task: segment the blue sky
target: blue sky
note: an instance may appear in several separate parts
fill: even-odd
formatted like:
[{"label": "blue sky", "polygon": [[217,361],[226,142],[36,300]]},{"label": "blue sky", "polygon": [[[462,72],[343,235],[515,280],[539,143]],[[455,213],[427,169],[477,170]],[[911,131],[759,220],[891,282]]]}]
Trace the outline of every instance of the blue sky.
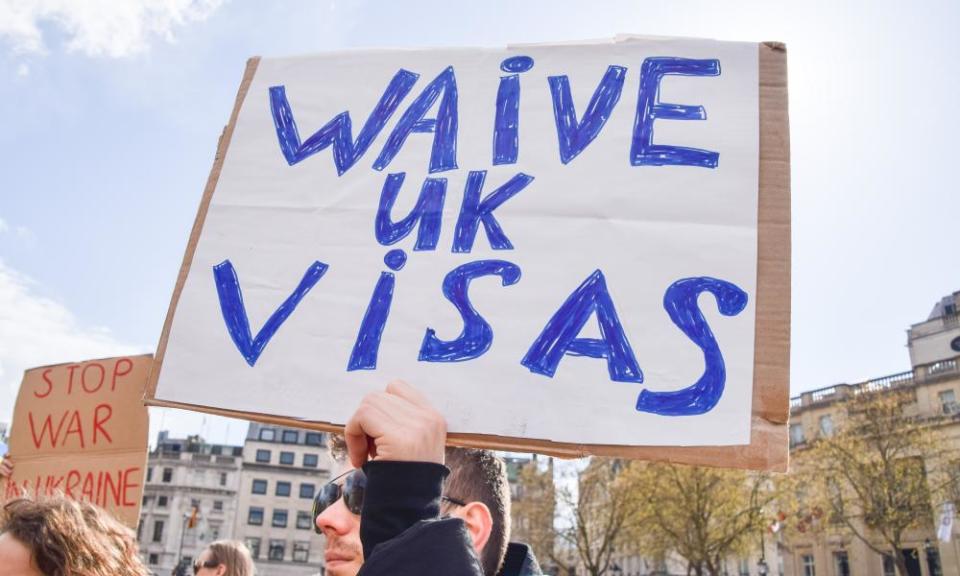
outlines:
[{"label": "blue sky", "polygon": [[[960,17],[957,2],[827,1],[520,2],[320,2],[72,1],[0,2],[0,421],[9,421],[22,370],[29,366],[155,349],[196,209],[247,58],[366,47],[479,46],[601,38],[623,33],[785,41],[789,52],[793,203],[793,267],[792,392],[864,379],[909,369],[905,328],[926,318],[936,299],[960,288],[956,143],[960,123],[953,109],[960,100],[960,44],[954,28]],[[240,441],[241,425],[195,414],[154,410],[152,423],[180,433],[204,432],[214,441]]]}]

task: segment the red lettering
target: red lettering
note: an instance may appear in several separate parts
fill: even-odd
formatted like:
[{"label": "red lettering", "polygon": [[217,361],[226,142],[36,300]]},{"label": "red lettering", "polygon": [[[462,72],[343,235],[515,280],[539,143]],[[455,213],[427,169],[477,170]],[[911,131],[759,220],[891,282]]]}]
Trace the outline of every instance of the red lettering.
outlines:
[{"label": "red lettering", "polygon": [[41,394],[35,390],[33,395],[38,398],[46,398],[52,392],[53,386],[53,382],[48,378],[49,373],[54,369],[48,367],[42,374],[42,380],[47,384],[47,389],[45,393]]},{"label": "red lettering", "polygon": [[68,412],[65,411],[55,432],[53,430],[52,415],[47,415],[40,430],[39,438],[36,432],[36,428],[32,412],[28,412],[28,419],[35,448],[39,449],[45,436],[49,434],[51,446],[55,448],[59,439],[61,431],[66,420]]},{"label": "red lettering", "polygon": [[[118,377],[127,375],[133,370],[133,362],[127,358],[121,358],[115,363],[112,376],[111,390],[115,391]],[[123,371],[121,371],[121,365],[123,365],[127,368]]]},{"label": "red lettering", "polygon": [[[140,467],[134,467],[128,468],[123,472],[123,506],[127,507],[136,506],[140,503],[136,496],[138,491],[139,483],[138,481],[131,481],[131,477],[136,473],[140,471]],[[130,501],[127,496],[131,494],[135,497]]]},{"label": "red lettering", "polygon": [[81,479],[80,473],[76,470],[70,470],[66,476],[64,495],[70,498],[75,498],[73,492],[76,487],[79,483]]},{"label": "red lettering", "polygon": [[[105,369],[100,363],[91,363],[84,366],[84,367],[81,373],[81,384],[84,391],[88,393],[95,393],[102,387],[105,377]],[[87,377],[88,372],[91,368],[95,368],[99,370],[99,380],[95,388],[92,389],[88,388]]]},{"label": "red lettering", "polygon": [[68,395],[72,393],[73,381],[74,375],[74,371],[81,365],[72,365],[67,367],[68,373],[69,373],[68,382],[67,393]]},{"label": "red lettering", "polygon": [[66,476],[53,476],[47,478],[47,493],[52,494],[60,490],[60,485],[64,480]]},{"label": "red lettering", "polygon": [[14,480],[8,478],[5,484],[4,497],[5,500],[8,500],[20,497],[21,493],[19,488]]},{"label": "red lettering", "polygon": [[112,496],[112,501],[115,506],[120,506],[121,500],[121,489],[122,487],[120,481],[119,474],[116,482],[111,474],[107,473],[104,473],[104,487],[105,493],[104,495],[105,499],[104,506],[107,502],[106,498]]},{"label": "red lettering", "polygon": [[83,482],[81,493],[82,497],[86,498],[87,501],[91,502],[95,502],[94,485],[94,477],[93,473],[89,472],[85,476]]},{"label": "red lettering", "polygon": [[96,496],[96,500],[97,504],[103,506],[99,503],[102,501],[103,487],[103,474],[99,474],[97,478]]},{"label": "red lettering", "polygon": [[[94,411],[93,434],[93,444],[96,445],[98,441],[98,431],[104,435],[109,443],[112,443],[112,438],[103,426],[112,416],[112,407],[108,404],[104,403],[97,406]],[[105,415],[101,416],[101,411],[103,411]]]},{"label": "red lettering", "polygon": [[62,440],[62,445],[66,445],[68,437],[72,434],[75,434],[79,437],[80,447],[85,449],[85,443],[79,411],[74,410],[70,422]]}]

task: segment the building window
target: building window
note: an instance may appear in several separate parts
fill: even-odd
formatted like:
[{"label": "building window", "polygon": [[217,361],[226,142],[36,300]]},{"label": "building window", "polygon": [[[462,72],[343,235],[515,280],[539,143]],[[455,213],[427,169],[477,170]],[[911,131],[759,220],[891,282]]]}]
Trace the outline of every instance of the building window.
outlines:
[{"label": "building window", "polygon": [[249,537],[245,539],[245,543],[250,551],[253,560],[259,559],[260,551],[261,539],[256,537]]},{"label": "building window", "polygon": [[801,423],[790,424],[790,443],[791,447],[805,443],[804,431]]},{"label": "building window", "polygon": [[288,514],[287,510],[278,509],[273,511],[272,522],[273,527],[285,528],[287,526],[288,518]]},{"label": "building window", "polygon": [[191,507],[194,508],[199,509],[201,506],[201,500],[199,499],[191,499]]},{"label": "building window", "polygon": [[142,499],[142,507],[146,508],[152,499],[152,496],[144,495]]},{"label": "building window", "polygon": [[159,555],[155,553],[151,553],[153,554],[149,554],[148,564],[151,565],[157,565],[159,562]]},{"label": "building window", "polygon": [[266,494],[267,492],[268,483],[267,480],[261,479],[254,479],[252,483],[252,487],[251,494]]},{"label": "building window", "polygon": [[883,576],[897,576],[896,571],[896,567],[894,557],[890,554],[883,554]]},{"label": "building window", "polygon": [[318,432],[307,432],[305,438],[305,444],[312,446],[321,446],[323,443],[323,434]]},{"label": "building window", "polygon": [[167,507],[168,503],[168,496],[164,495],[160,495],[157,499],[157,507]]},{"label": "building window", "polygon": [[739,565],[738,569],[739,571],[739,576],[750,576],[750,564],[749,559],[741,558],[739,561]]},{"label": "building window", "polygon": [[946,415],[952,415],[960,412],[957,404],[954,390],[950,389],[939,392],[938,396],[939,398],[942,413]]},{"label": "building window", "polygon": [[248,525],[255,525],[259,526],[263,524],[263,519],[264,511],[262,507],[250,507],[248,514]]},{"label": "building window", "polygon": [[269,463],[271,458],[271,450],[259,449],[256,452],[256,462],[263,463]]},{"label": "building window", "polygon": [[834,432],[834,428],[832,416],[828,414],[826,415],[821,415],[819,418],[819,426],[820,434],[825,437],[829,437],[833,436]]},{"label": "building window", "polygon": [[137,530],[137,534],[136,538],[138,542],[142,539],[142,535],[144,522],[144,517],[141,517],[138,523]]},{"label": "building window", "polygon": [[943,575],[939,551],[936,545],[931,544],[931,545],[925,547],[928,569],[928,574],[931,576],[941,576]]},{"label": "building window", "polygon": [[222,453],[222,446],[220,445],[215,445],[211,447],[211,454],[214,455],[221,455]]},{"label": "building window", "polygon": [[223,510],[223,501],[221,500],[217,500],[213,501],[213,511],[218,512],[222,512]]},{"label": "building window", "polygon": [[154,528],[153,532],[152,541],[157,543],[162,542],[164,526],[164,521],[160,520],[154,521]]},{"label": "building window", "polygon": [[296,521],[296,529],[311,529],[313,526],[313,518],[311,513],[303,511],[298,511]]},{"label": "building window", "polygon": [[850,576],[850,571],[848,555],[846,551],[838,551],[833,553],[835,569],[835,576]]},{"label": "building window", "polygon": [[228,477],[227,473],[221,473],[220,476],[220,486],[226,486]]},{"label": "building window", "polygon": [[211,537],[212,540],[215,541],[220,539],[220,529],[219,525],[210,525]]},{"label": "building window", "polygon": [[173,468],[164,468],[162,475],[162,483],[170,483],[172,480],[173,472]]},{"label": "building window", "polygon": [[318,465],[318,456],[315,454],[303,454],[303,466],[305,467],[316,468]]},{"label": "building window", "polygon": [[309,542],[301,542],[294,542],[293,549],[293,561],[305,563],[309,561],[309,552],[310,546]]},{"label": "building window", "polygon": [[814,556],[810,554],[806,554],[801,557],[803,576],[816,576],[816,573],[814,560]]},{"label": "building window", "polygon": [[152,481],[153,472],[153,468],[148,466],[146,474],[146,479],[147,483]]},{"label": "building window", "polygon": [[259,441],[273,442],[275,439],[275,430],[271,428],[261,428],[259,432]]},{"label": "building window", "polygon": [[314,497],[315,491],[315,485],[308,483],[301,483],[300,488],[299,494],[300,498],[311,499]]},{"label": "building window", "polygon": [[280,561],[284,560],[285,548],[285,542],[282,540],[270,540],[268,555],[269,560]]},{"label": "building window", "polygon": [[276,483],[275,494],[277,496],[289,497],[291,492],[291,483],[289,482],[279,481]]},{"label": "building window", "polygon": [[296,444],[299,440],[299,436],[298,431],[294,430],[284,430],[282,433],[282,442],[288,444]]},{"label": "building window", "polygon": [[279,462],[283,465],[294,465],[295,454],[292,452],[281,452]]}]

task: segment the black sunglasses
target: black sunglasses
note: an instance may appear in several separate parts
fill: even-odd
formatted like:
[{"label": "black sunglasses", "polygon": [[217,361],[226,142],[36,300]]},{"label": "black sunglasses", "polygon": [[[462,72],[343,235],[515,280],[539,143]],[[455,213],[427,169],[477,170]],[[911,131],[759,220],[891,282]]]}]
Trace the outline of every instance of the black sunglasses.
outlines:
[{"label": "black sunglasses", "polygon": [[192,567],[194,576],[196,576],[202,568],[206,568],[210,569],[218,567],[221,563],[211,560],[209,560],[201,563],[198,558],[194,562]]},{"label": "black sunglasses", "polygon": [[[314,529],[317,534],[323,534],[317,523],[318,517],[328,508],[342,498],[346,507],[352,514],[360,515],[362,508],[367,479],[363,470],[358,468],[346,472],[335,478],[323,486],[316,495],[313,502],[313,509]],[[441,500],[458,506],[466,506],[466,502],[452,497],[443,496]]]}]

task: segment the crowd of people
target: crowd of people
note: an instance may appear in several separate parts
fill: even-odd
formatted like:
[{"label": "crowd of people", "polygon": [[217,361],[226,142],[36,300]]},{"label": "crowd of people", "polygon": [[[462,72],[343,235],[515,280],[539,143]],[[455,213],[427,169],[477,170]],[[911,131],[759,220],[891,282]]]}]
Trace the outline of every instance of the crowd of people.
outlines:
[{"label": "crowd of people", "polygon": [[[403,382],[393,382],[382,392],[367,395],[346,425],[343,436],[332,436],[331,451],[341,470],[337,477],[319,491],[314,502],[315,529],[326,536],[325,574],[331,576],[541,576],[541,570],[528,546],[510,542],[510,499],[504,462],[489,451],[446,447],[446,422],[418,390]],[[6,502],[0,514],[0,576],[143,576],[149,574],[139,554],[134,532],[105,511],[88,503],[55,496],[36,499],[22,498]],[[196,558],[192,567],[194,576],[253,576],[256,570],[248,549],[242,542],[220,541],[208,545]],[[8,476],[12,469],[10,460],[0,463],[0,475]]]}]

